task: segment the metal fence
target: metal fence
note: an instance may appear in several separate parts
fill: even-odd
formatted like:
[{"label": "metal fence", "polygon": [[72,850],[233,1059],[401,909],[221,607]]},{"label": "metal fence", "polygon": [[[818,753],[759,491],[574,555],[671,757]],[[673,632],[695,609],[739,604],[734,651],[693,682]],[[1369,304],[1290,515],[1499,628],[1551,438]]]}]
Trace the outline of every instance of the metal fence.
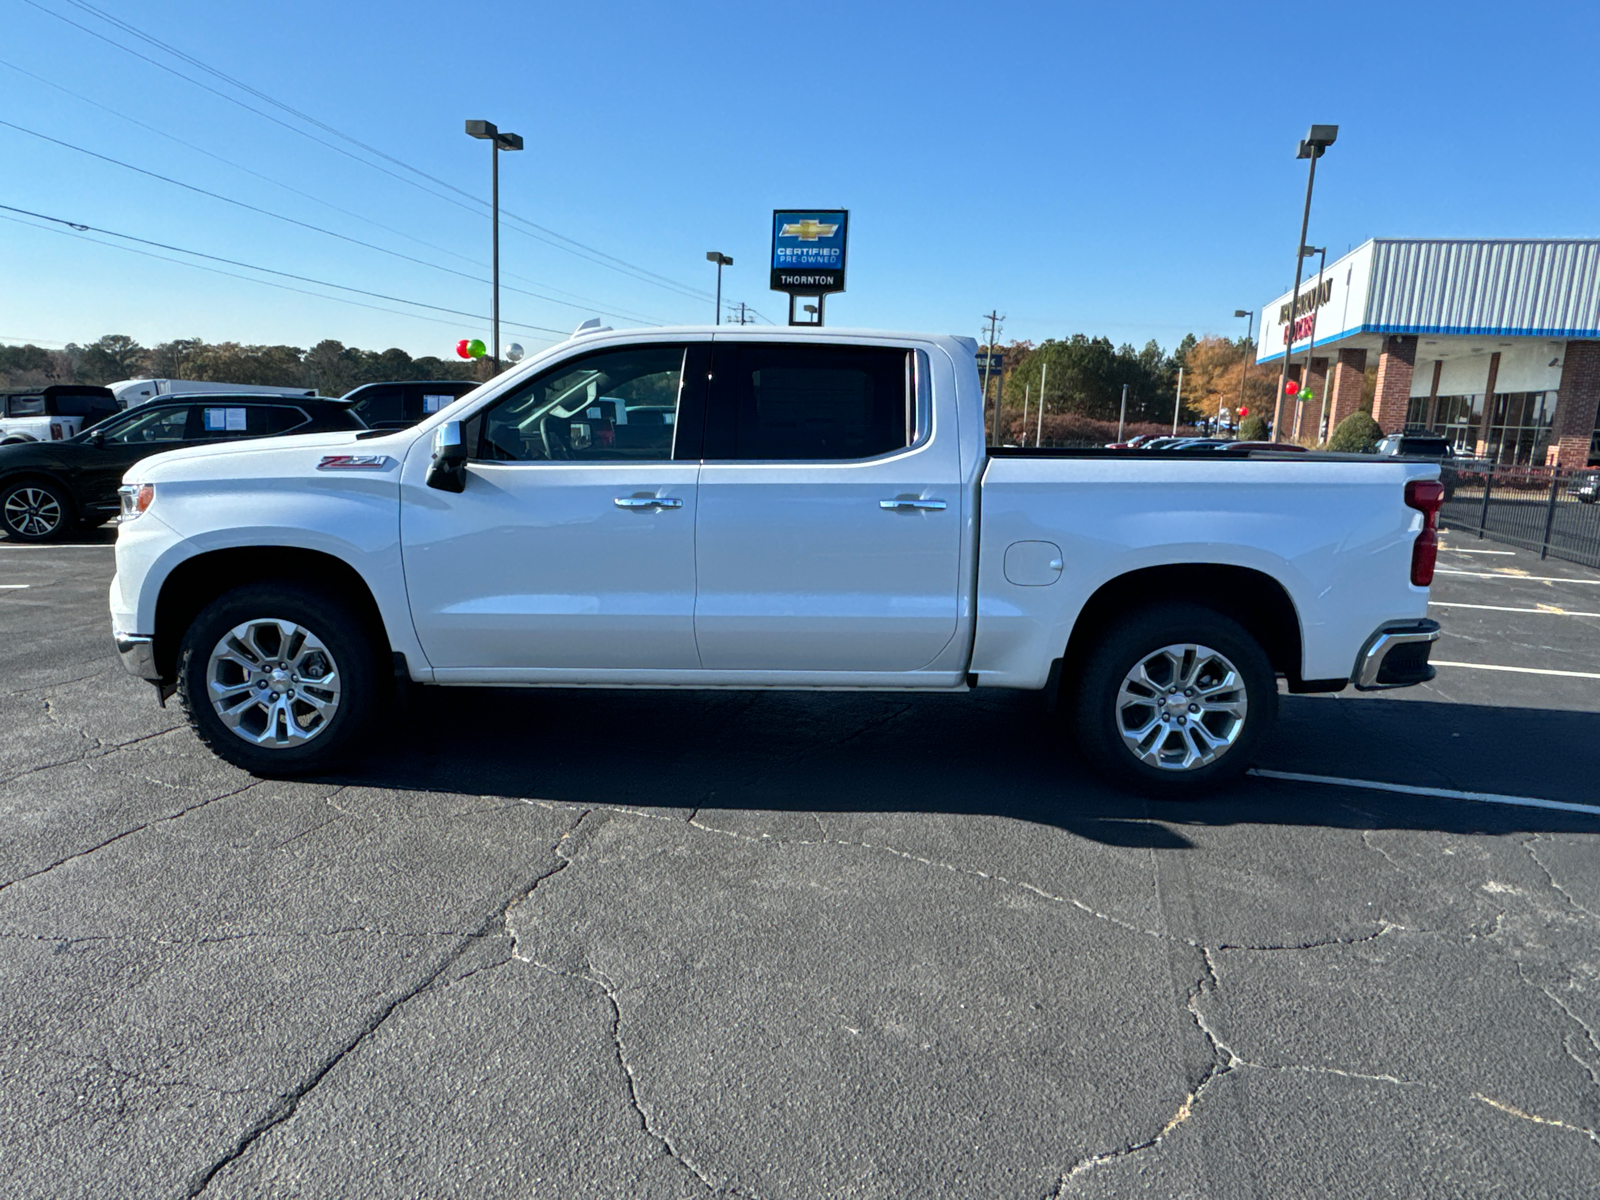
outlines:
[{"label": "metal fence", "polygon": [[1536,467],[1462,467],[1446,469],[1447,498],[1439,516],[1444,528],[1540,552],[1540,558],[1553,557],[1592,567],[1600,567],[1600,487],[1596,468],[1570,470]]}]

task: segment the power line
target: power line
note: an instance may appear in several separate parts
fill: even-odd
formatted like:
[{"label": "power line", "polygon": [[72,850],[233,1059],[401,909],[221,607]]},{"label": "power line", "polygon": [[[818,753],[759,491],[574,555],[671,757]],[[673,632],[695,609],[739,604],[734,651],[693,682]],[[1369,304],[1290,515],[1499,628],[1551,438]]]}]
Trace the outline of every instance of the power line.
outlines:
[{"label": "power line", "polygon": [[[1,58],[0,65],[175,143],[342,214],[463,261],[478,265],[475,259],[387,225],[363,214],[342,207],[147,123]],[[654,324],[664,323],[659,319],[627,310],[587,296],[552,287],[546,284],[546,288],[581,303],[567,305],[576,308],[588,308],[599,313]],[[532,283],[525,277],[507,272],[506,277]],[[538,293],[524,293],[542,298]],[[553,303],[567,303],[554,298]]]},{"label": "power line", "polygon": [[[55,11],[34,0],[25,0],[30,6],[185,81],[328,148],[443,200],[477,213],[482,211],[397,173],[263,111]],[[94,14],[111,24],[271,104],[434,183],[453,191],[484,208],[489,204],[477,196],[356,139],[228,75],[121,20],[77,0],[67,0],[83,10]],[[517,228],[517,232],[632,277],[695,298],[709,298],[710,294],[606,253],[502,208],[502,215],[529,228]]]},{"label": "power line", "polygon": [[[0,204],[0,209],[65,226],[78,233],[93,232],[141,244],[277,276],[389,301],[432,310],[456,316],[466,317],[476,320],[487,320],[484,315],[449,308],[305,276],[211,254],[103,228],[98,228],[82,223],[8,205]],[[567,331],[517,322],[502,322],[515,327],[565,336]],[[233,276],[254,282],[271,284],[269,280],[254,280],[247,276]],[[182,265],[199,267],[199,264],[183,263]],[[340,300],[336,297],[321,297],[327,299]],[[228,272],[215,272],[221,274],[232,274]],[[183,260],[167,260],[177,262]],[[99,243],[109,245],[114,243]]]},{"label": "power line", "polygon": [[[208,197],[309,230],[480,284],[488,284],[488,280],[301,220],[123,161],[0,118],[0,126],[4,126],[65,148]],[[506,290],[567,307],[585,309],[585,306],[508,285]]]}]

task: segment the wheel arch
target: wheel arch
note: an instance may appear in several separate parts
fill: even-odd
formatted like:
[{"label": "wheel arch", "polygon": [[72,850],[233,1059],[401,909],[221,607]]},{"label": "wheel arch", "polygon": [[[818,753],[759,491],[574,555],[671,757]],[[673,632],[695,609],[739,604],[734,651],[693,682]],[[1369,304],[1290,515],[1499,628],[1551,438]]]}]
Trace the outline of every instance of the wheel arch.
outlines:
[{"label": "wheel arch", "polygon": [[227,592],[245,584],[272,581],[307,584],[347,604],[373,640],[375,650],[387,658],[392,643],[374,593],[359,571],[342,559],[324,551],[285,546],[254,546],[214,549],[183,560],[163,580],[156,604],[154,646],[157,669],[165,680],[175,678],[179,647],[185,630],[208,604]]},{"label": "wheel arch", "polygon": [[1267,572],[1232,564],[1162,564],[1134,570],[1107,581],[1090,596],[1078,615],[1063,655],[1061,680],[1073,679],[1099,632],[1132,609],[1146,607],[1162,596],[1202,605],[1234,619],[1260,641],[1275,671],[1287,677],[1292,691],[1302,688],[1303,633],[1297,610],[1287,590]]}]

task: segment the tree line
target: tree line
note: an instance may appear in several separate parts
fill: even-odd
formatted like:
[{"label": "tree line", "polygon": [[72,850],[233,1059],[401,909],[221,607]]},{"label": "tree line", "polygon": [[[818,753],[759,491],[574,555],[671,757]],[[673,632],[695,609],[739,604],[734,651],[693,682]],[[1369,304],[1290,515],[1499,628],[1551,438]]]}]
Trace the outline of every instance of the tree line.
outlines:
[{"label": "tree line", "polygon": [[315,388],[320,394],[338,396],[364,383],[400,380],[454,379],[476,381],[488,378],[488,360],[452,361],[432,356],[413,357],[399,348],[371,352],[328,339],[307,350],[289,345],[250,345],[233,342],[209,343],[197,338],[177,339],[147,348],[126,335],[110,334],[85,345],[69,344],[64,350],[51,350],[32,345],[0,345],[0,387],[40,387],[55,383],[107,384],[130,378],[170,378],[296,388]]}]

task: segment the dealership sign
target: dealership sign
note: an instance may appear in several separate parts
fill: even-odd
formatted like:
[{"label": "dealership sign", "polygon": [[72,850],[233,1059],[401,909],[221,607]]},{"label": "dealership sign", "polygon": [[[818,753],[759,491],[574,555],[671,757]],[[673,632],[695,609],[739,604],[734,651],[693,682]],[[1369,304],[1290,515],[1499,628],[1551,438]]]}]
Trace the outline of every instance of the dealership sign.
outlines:
[{"label": "dealership sign", "polygon": [[773,215],[771,289],[793,295],[819,295],[845,291],[845,276],[848,210],[777,210]]},{"label": "dealership sign", "polygon": [[1346,335],[1362,325],[1372,266],[1373,244],[1366,243],[1338,259],[1320,273],[1314,272],[1302,281],[1297,299],[1288,292],[1260,310],[1258,330],[1257,362],[1277,360],[1291,345],[1295,353],[1303,352],[1313,339],[1319,345]]}]

